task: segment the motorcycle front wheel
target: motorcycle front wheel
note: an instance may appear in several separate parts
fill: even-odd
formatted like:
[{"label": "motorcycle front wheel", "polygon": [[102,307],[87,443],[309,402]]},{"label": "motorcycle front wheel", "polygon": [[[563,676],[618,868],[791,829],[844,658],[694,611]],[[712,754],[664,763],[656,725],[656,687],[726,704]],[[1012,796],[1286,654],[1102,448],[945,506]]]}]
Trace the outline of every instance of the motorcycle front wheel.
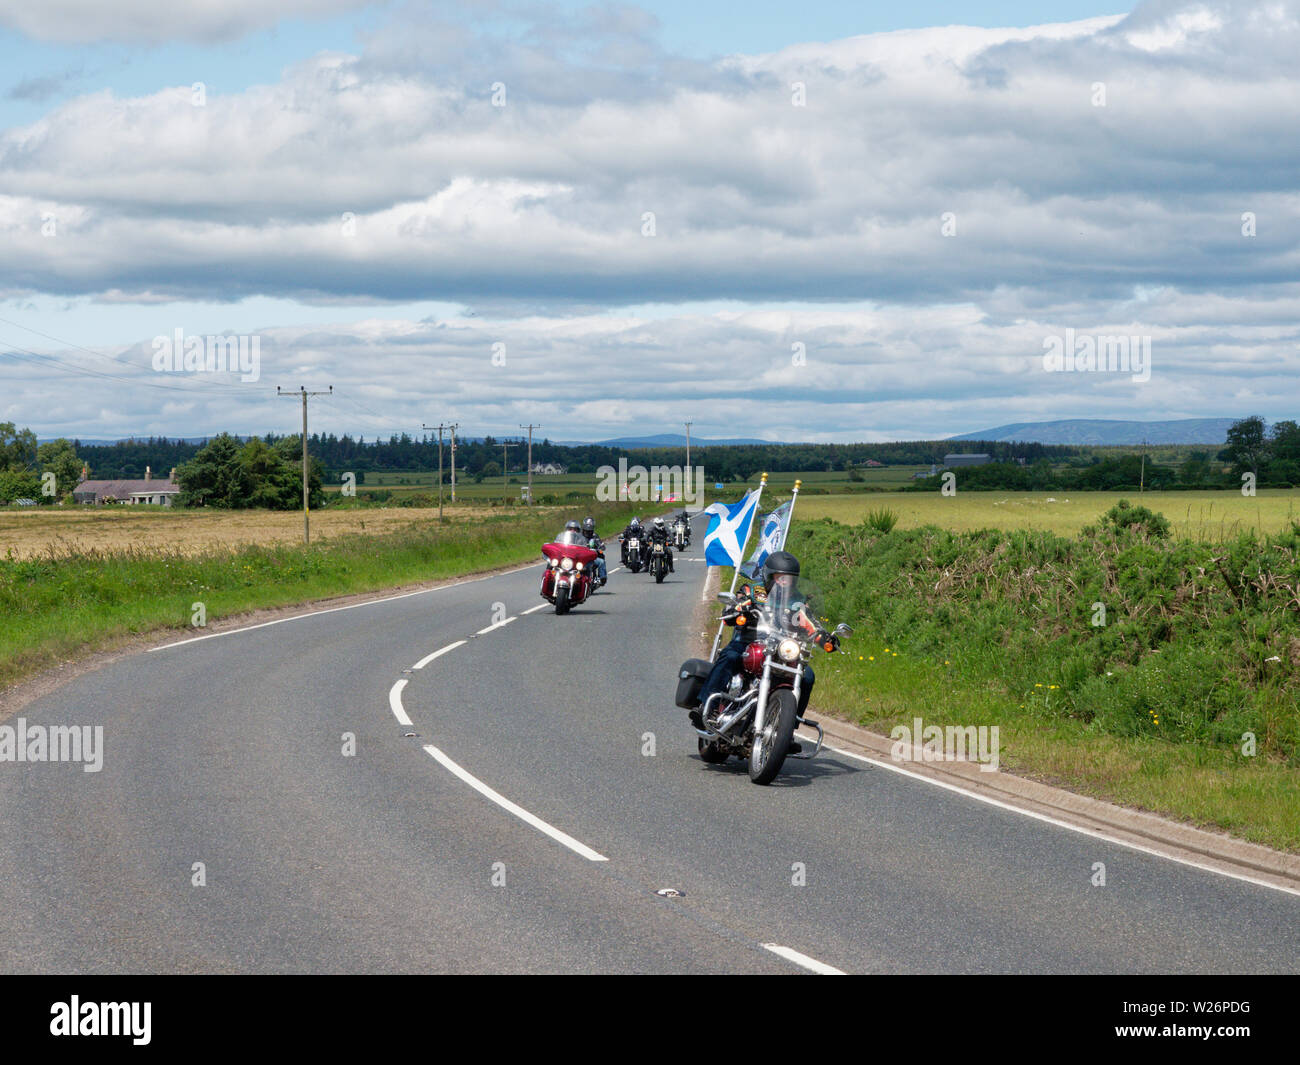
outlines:
[{"label": "motorcycle front wheel", "polygon": [[563,615],[568,613],[570,605],[569,598],[570,591],[568,586],[564,585],[559,588],[556,593],[555,608],[556,615]]},{"label": "motorcycle front wheel", "polygon": [[655,577],[656,583],[662,583],[666,575],[666,568],[663,564],[659,564],[656,568]]},{"label": "motorcycle front wheel", "polygon": [[764,719],[763,732],[754,737],[750,755],[749,774],[752,782],[761,785],[770,784],[780,771],[788,751],[796,725],[797,702],[791,689],[779,688],[770,695]]}]

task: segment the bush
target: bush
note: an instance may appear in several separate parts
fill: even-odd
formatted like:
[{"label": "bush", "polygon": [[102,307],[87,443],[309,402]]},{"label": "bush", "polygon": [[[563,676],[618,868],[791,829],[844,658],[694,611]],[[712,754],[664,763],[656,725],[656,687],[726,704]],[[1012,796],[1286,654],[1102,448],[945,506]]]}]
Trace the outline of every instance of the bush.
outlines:
[{"label": "bush", "polygon": [[883,534],[891,532],[897,524],[898,514],[891,509],[884,507],[871,510],[866,516],[863,524]]},{"label": "bush", "polygon": [[1161,540],[1168,538],[1171,528],[1169,520],[1163,515],[1152,511],[1144,506],[1131,504],[1127,499],[1121,499],[1101,517],[1102,527],[1109,527],[1118,532],[1133,530],[1149,538]]}]

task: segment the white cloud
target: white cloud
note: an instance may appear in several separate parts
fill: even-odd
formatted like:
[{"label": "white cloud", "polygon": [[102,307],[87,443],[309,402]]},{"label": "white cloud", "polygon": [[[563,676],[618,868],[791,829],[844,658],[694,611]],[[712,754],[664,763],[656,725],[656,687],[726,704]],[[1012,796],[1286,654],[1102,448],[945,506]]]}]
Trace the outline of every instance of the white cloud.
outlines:
[{"label": "white cloud", "polygon": [[0,0],[0,26],[8,26],[36,40],[79,43],[109,40],[152,43],[174,40],[210,42],[234,40],[256,30],[272,26],[287,18],[328,16],[370,4],[375,0],[35,0]]},{"label": "white cloud", "polygon": [[[406,15],[375,35],[360,56],[323,54],[289,69],[280,80],[192,105],[188,85],[126,100],[104,92],[71,100],[32,125],[0,133],[0,295],[87,296],[142,304],[141,318],[166,317],[165,299],[219,302],[260,296],[320,303],[462,301],[481,317],[432,325],[282,326],[266,371],[338,381],[340,412],[357,399],[401,425],[416,424],[435,396],[493,432],[530,418],[566,421],[569,436],[614,435],[631,419],[661,423],[666,411],[723,409],[743,387],[773,401],[771,436],[928,434],[1045,417],[1222,415],[1279,404],[1297,367],[1293,316],[1300,254],[1300,146],[1293,134],[1300,93],[1300,25],[1291,6],[1149,2],[1129,16],[1015,31],[953,27],[867,36],[701,65],[661,53],[638,18],[559,24],[508,37]],[[1158,340],[1151,385],[1033,374],[1045,330],[1150,331]],[[282,411],[241,406],[240,392],[196,398],[208,428],[262,429]],[[123,423],[101,432],[176,432],[160,407],[125,403],[118,419],[102,419],[91,400],[71,417]],[[730,300],[750,311],[629,318],[620,307]],[[512,371],[493,377],[486,356],[491,340],[508,342]],[[808,342],[809,366],[800,374],[787,366],[791,340]],[[807,106],[791,106],[793,81],[806,85]],[[506,85],[506,107],[492,106],[493,83]],[[1242,235],[1243,212],[1255,214],[1257,236]],[[644,213],[654,212],[656,236],[643,236]],[[954,215],[956,236],[941,234],[944,213]],[[825,313],[784,308],[824,301]]]}]

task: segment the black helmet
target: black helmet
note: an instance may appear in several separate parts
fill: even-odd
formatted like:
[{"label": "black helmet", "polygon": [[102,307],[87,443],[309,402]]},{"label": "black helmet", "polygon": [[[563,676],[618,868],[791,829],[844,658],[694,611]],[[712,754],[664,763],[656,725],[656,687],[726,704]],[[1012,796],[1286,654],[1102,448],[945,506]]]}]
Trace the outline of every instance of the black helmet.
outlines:
[{"label": "black helmet", "polygon": [[800,565],[796,557],[786,551],[782,550],[774,552],[768,556],[763,566],[764,584],[768,591],[771,591],[775,578],[780,575],[790,575],[796,579],[800,572]]},{"label": "black helmet", "polygon": [[593,518],[589,516],[582,522],[582,532],[590,538],[595,536],[595,523]]},{"label": "black helmet", "polygon": [[640,527],[641,523],[639,517],[633,516],[630,523],[631,527]]}]

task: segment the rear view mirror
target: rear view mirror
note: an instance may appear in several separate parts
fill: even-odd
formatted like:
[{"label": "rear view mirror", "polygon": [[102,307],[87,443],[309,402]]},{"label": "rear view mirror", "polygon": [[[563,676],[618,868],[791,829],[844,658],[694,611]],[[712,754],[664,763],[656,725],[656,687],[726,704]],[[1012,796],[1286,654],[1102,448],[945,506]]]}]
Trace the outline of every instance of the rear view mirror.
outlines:
[{"label": "rear view mirror", "polygon": [[837,635],[845,637],[853,635],[853,629],[845,623],[840,622],[836,627],[836,631]]},{"label": "rear view mirror", "polygon": [[719,602],[730,605],[736,603],[736,595],[731,592],[719,592],[716,597]]}]

